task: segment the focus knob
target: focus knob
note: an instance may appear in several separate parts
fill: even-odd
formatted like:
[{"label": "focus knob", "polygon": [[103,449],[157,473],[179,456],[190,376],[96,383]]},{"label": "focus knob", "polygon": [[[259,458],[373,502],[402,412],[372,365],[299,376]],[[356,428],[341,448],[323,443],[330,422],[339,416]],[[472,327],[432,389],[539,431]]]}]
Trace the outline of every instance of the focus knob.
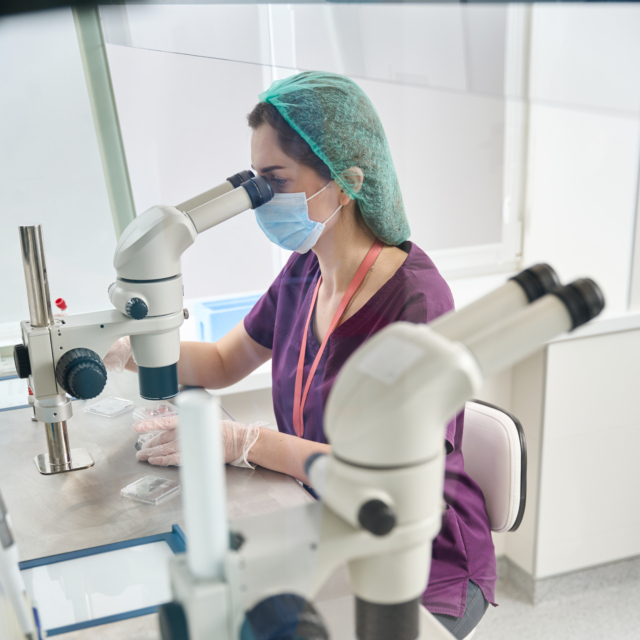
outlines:
[{"label": "focus knob", "polygon": [[100,394],[106,385],[107,377],[107,371],[99,355],[90,349],[80,348],[75,348],[64,354],[57,364],[56,369],[56,379],[59,385],[72,396],[79,399],[91,399]]},{"label": "focus knob", "polygon": [[31,373],[31,368],[28,350],[26,346],[22,344],[14,345],[14,361],[17,374],[19,378],[28,378]]},{"label": "focus knob", "polygon": [[186,616],[183,608],[180,603],[170,602],[160,606],[158,611],[159,617],[159,623],[162,640],[189,640],[188,626]]},{"label": "focus knob", "polygon": [[391,507],[381,500],[373,499],[363,505],[359,511],[358,518],[360,525],[365,529],[377,536],[382,536],[387,534],[396,526],[396,517]]},{"label": "focus knob", "polygon": [[133,319],[140,320],[146,317],[148,313],[148,306],[142,299],[138,298],[130,298],[125,305],[125,311],[127,315]]},{"label": "focus knob", "polygon": [[329,636],[325,623],[312,604],[297,594],[278,594],[261,601],[247,613],[240,634],[240,640],[328,640]]}]

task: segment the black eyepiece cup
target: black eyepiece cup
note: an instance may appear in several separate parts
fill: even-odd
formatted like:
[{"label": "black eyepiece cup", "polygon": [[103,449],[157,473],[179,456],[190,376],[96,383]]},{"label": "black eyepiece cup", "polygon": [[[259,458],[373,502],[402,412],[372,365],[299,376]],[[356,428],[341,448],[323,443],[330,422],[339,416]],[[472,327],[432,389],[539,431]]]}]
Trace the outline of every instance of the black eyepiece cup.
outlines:
[{"label": "black eyepiece cup", "polygon": [[243,170],[226,179],[232,185],[234,189],[238,187],[243,183],[253,178],[255,174],[249,170]]},{"label": "black eyepiece cup", "polygon": [[556,288],[551,293],[559,298],[563,302],[571,317],[572,321],[572,330],[588,322],[601,313],[605,306],[605,302],[603,294],[598,285],[591,279],[586,278],[577,280],[567,285]]},{"label": "black eyepiece cup", "polygon": [[274,194],[272,187],[268,180],[261,176],[256,176],[245,182],[241,185],[247,192],[251,201],[251,208],[254,209],[268,202],[273,198]]},{"label": "black eyepiece cup", "polygon": [[529,302],[533,302],[560,286],[560,281],[554,269],[550,266],[546,264],[537,264],[523,271],[510,279],[515,281],[521,286],[525,293]]}]

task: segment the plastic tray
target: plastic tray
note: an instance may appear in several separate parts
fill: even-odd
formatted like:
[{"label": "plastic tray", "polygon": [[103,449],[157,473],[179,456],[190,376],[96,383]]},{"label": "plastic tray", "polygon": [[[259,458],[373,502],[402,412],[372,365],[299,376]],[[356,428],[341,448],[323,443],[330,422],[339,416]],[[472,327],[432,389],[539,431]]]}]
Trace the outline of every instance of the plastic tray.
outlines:
[{"label": "plastic tray", "polygon": [[148,504],[157,505],[179,492],[180,486],[178,482],[150,475],[148,475],[125,487],[120,492],[123,497]]},{"label": "plastic tray", "polygon": [[99,400],[89,405],[85,406],[85,412],[91,413],[97,415],[113,418],[123,414],[129,411],[134,407],[134,403],[132,401],[124,399],[112,397],[108,397]]}]

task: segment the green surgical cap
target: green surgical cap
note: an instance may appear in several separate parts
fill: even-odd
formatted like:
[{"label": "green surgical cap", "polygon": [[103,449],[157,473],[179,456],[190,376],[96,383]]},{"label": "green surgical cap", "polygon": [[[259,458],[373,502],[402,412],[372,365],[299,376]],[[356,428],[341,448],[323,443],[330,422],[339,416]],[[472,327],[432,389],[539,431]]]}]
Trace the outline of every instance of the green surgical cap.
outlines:
[{"label": "green surgical cap", "polygon": [[[373,105],[362,89],[353,81],[341,75],[319,72],[304,72],[273,83],[267,91],[260,94],[259,99],[276,107],[286,121],[311,147],[315,154],[327,164],[334,179],[345,192],[358,201],[360,210],[368,226],[379,239],[390,245],[397,245],[410,237],[410,230],[394,165],[381,121]],[[355,191],[349,181],[349,169],[359,167],[365,175],[361,190]]]}]

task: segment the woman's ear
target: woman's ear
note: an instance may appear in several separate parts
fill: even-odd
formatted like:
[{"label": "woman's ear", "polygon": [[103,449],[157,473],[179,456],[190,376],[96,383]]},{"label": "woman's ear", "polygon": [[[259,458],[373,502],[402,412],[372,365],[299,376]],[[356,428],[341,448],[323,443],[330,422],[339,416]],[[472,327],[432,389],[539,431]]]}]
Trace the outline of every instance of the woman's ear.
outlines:
[{"label": "woman's ear", "polygon": [[[362,170],[358,167],[351,167],[343,172],[341,175],[342,180],[347,184],[352,194],[353,193],[358,193],[362,187],[364,176]],[[340,195],[340,204],[346,205],[352,199],[350,194],[343,189]],[[342,201],[343,197],[345,200],[344,204]]]}]

